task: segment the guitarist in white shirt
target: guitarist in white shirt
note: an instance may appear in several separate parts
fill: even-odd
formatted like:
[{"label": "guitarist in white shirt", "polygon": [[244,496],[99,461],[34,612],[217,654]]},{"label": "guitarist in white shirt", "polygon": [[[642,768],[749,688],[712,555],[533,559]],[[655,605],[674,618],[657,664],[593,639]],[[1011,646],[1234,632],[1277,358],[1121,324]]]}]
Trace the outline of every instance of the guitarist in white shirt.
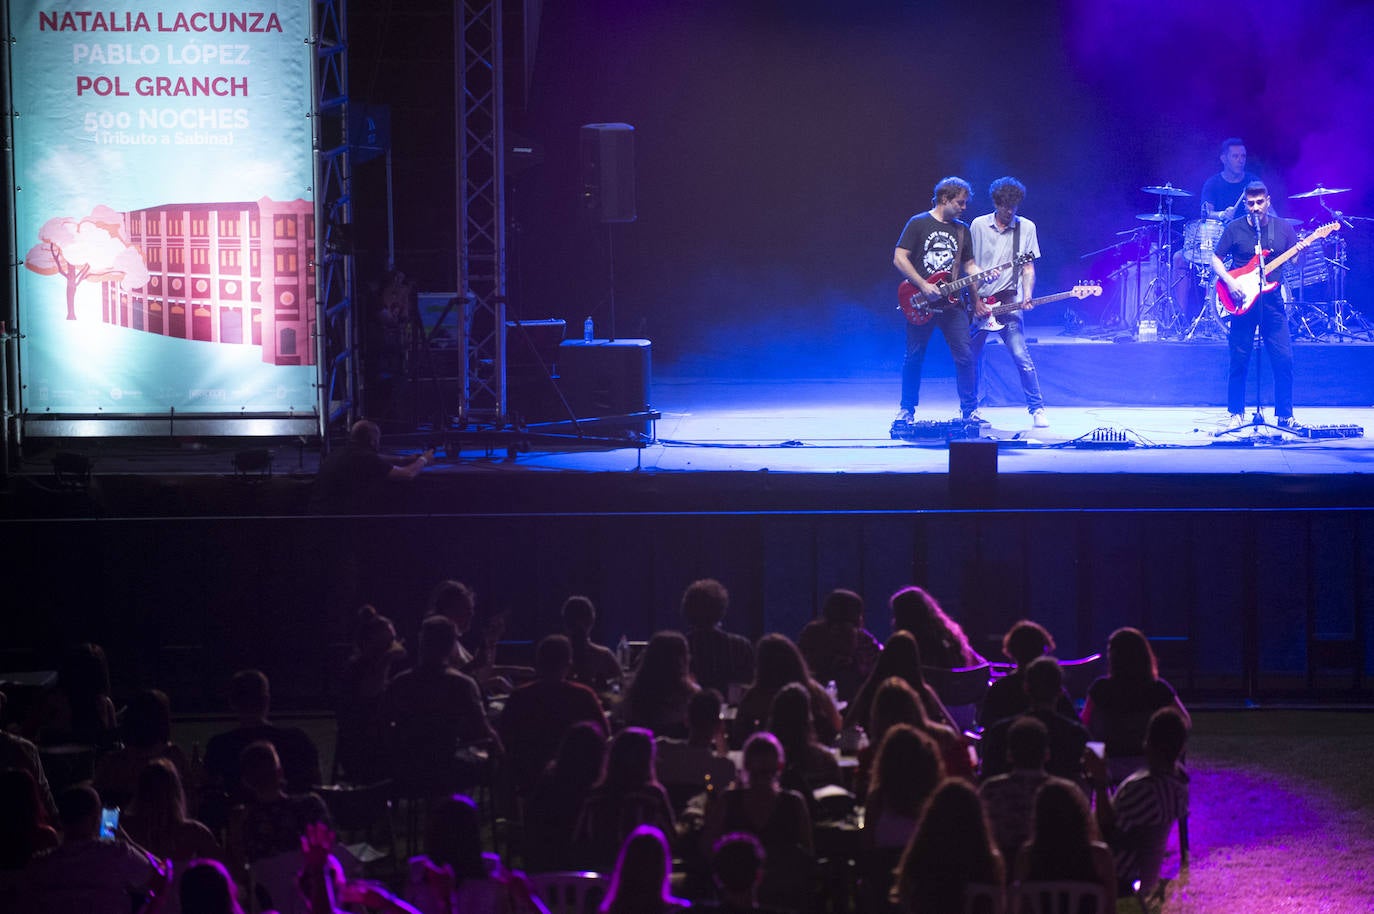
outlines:
[{"label": "guitarist in white shirt", "polygon": [[[940,274],[948,280],[983,272],[974,259],[967,225],[958,219],[968,204],[971,194],[971,185],[960,177],[943,178],[935,187],[931,209],[909,218],[894,251],[893,262],[904,278],[929,297],[938,296],[937,284],[926,280]],[[939,327],[949,347],[956,371],[956,383],[963,419],[982,422],[977,410],[976,375],[969,334],[970,321],[966,309],[960,306],[934,309],[933,317],[920,325],[908,323],[898,422],[911,422],[918,402],[924,357],[935,328]]]},{"label": "guitarist in white shirt", "polygon": [[[1032,299],[1035,282],[1035,263],[1031,260],[984,284],[977,293],[971,342],[977,375],[981,387],[981,363],[988,336],[994,332],[1000,335],[1017,369],[1034,428],[1043,428],[1049,425],[1034,363],[1025,343],[1022,311],[1014,310],[995,317],[991,315],[985,299],[1001,295],[1009,302],[1024,302]],[[988,187],[995,211],[975,218],[970,227],[974,259],[981,263],[1000,263],[1013,260],[1024,252],[1040,257],[1036,227],[1032,220],[1016,215],[1025,194],[1025,187],[1019,180],[1009,176],[997,179]]]},{"label": "guitarist in white shirt", "polygon": [[[1260,291],[1252,305],[1231,317],[1228,333],[1230,364],[1228,387],[1228,428],[1240,428],[1245,422],[1246,375],[1256,329],[1258,325],[1271,363],[1274,381],[1274,411],[1278,427],[1296,431],[1302,428],[1293,419],[1293,365],[1292,344],[1281,290],[1276,283],[1272,291]],[[1257,241],[1262,241],[1264,263],[1298,245],[1296,231],[1284,220],[1271,215],[1269,191],[1263,182],[1256,180],[1246,186],[1244,194],[1245,216],[1229,223],[1214,247],[1211,263],[1220,285],[1224,285],[1234,302],[1244,302],[1249,298],[1247,280],[1253,281],[1259,273],[1259,265],[1247,273],[1245,267],[1257,254]],[[1229,258],[1234,268],[1229,272],[1224,261]]]}]

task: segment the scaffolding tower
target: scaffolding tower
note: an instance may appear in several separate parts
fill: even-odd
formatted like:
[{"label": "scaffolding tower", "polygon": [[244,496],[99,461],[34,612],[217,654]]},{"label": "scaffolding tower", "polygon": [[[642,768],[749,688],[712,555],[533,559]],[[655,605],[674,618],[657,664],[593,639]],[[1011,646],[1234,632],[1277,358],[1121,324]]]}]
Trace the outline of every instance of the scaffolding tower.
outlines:
[{"label": "scaffolding tower", "polygon": [[317,0],[314,7],[315,81],[315,112],[313,130],[316,178],[315,192],[317,296],[317,363],[320,367],[319,411],[326,450],[331,432],[341,425],[345,431],[361,416],[360,327],[355,305],[356,278],[352,238],[353,209],[351,159],[349,145],[349,105],[346,0]]},{"label": "scaffolding tower", "polygon": [[454,14],[457,198],[457,287],[463,313],[460,360],[463,377],[458,419],[461,426],[483,425],[501,428],[507,425],[506,344],[506,248],[504,67],[501,0],[455,0]]}]

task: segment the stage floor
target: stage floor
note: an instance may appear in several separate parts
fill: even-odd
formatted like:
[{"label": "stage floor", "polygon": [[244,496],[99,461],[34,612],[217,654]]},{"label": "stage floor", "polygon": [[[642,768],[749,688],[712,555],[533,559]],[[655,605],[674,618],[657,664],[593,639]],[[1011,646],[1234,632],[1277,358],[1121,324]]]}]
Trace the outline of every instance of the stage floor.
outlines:
[{"label": "stage floor", "polygon": [[[1136,508],[1367,507],[1374,502],[1374,437],[1309,439],[1262,427],[1219,436],[1227,411],[1216,407],[1049,407],[1050,428],[1034,429],[1024,407],[987,406],[980,441],[994,446],[995,458],[980,450],[967,477],[951,472],[952,445],[942,437],[907,441],[890,438],[897,389],[894,379],[755,381],[660,378],[653,382],[650,403],[660,414],[654,440],[641,446],[608,437],[603,425],[586,425],[587,438],[538,427],[528,436],[467,430],[388,432],[383,449],[402,453],[433,445],[439,460],[410,485],[391,485],[373,501],[328,513],[458,514],[556,512],[737,511],[848,511],[993,507],[1013,509]],[[0,517],[74,516],[297,515],[311,512],[310,497],[321,460],[320,445],[300,439],[30,439],[0,503]],[[1298,406],[1297,419],[1310,426],[1354,426],[1374,433],[1374,408]],[[949,421],[958,414],[952,378],[928,379],[916,420]],[[53,458],[59,451],[84,455],[92,462],[89,486],[60,485],[53,475]],[[272,478],[234,472],[234,454],[264,447],[272,453]],[[1117,441],[1092,446],[1094,433]]]},{"label": "stage floor", "polygon": [[[537,441],[513,460],[529,469],[704,471],[755,471],[821,473],[947,473],[950,447],[944,438],[909,441],[890,438],[896,391],[892,381],[732,381],[666,379],[654,381],[652,405],[661,412],[656,442],[643,448],[569,450],[561,445],[542,448]],[[1224,407],[1049,407],[1050,428],[1034,429],[1025,407],[995,406],[980,410],[987,420],[979,439],[997,444],[999,473],[1146,473],[1150,474],[1281,473],[1322,474],[1365,473],[1374,468],[1374,438],[1307,439],[1265,427],[1218,435],[1228,418]],[[1374,408],[1323,407],[1294,410],[1305,425],[1356,426],[1374,432]],[[945,421],[959,415],[952,379],[927,380],[916,420]],[[1130,447],[1091,447],[1089,440],[1099,428],[1117,433]],[[461,460],[481,460],[484,448],[463,449]]]}]

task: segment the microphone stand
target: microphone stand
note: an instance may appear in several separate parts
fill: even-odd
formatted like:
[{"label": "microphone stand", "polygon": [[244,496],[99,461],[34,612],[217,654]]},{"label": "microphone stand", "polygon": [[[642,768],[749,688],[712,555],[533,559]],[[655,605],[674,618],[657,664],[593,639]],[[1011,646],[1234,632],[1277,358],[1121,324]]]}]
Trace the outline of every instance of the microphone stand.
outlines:
[{"label": "microphone stand", "polygon": [[1264,336],[1263,329],[1264,314],[1263,310],[1265,294],[1262,290],[1266,279],[1263,240],[1263,227],[1259,214],[1251,214],[1246,217],[1255,228],[1256,234],[1255,253],[1258,263],[1258,273],[1261,291],[1255,303],[1256,315],[1256,325],[1253,339],[1254,343],[1256,368],[1255,375],[1256,405],[1251,427],[1268,425],[1263,416],[1261,373]]},{"label": "microphone stand", "polygon": [[[1256,369],[1255,373],[1256,409],[1251,424],[1244,427],[1252,431],[1262,427],[1271,428],[1277,431],[1292,433],[1292,430],[1268,422],[1263,416],[1261,373],[1265,336],[1263,328],[1264,316],[1264,295],[1279,295],[1281,300],[1282,294],[1281,289],[1276,289],[1272,292],[1260,292],[1253,307],[1256,313],[1256,323],[1254,339]],[[1256,241],[1255,250],[1258,266],[1261,291],[1266,280],[1266,262],[1263,241],[1263,226],[1259,214],[1252,214],[1253,224],[1256,230]],[[1270,215],[1271,220],[1277,217]]]}]

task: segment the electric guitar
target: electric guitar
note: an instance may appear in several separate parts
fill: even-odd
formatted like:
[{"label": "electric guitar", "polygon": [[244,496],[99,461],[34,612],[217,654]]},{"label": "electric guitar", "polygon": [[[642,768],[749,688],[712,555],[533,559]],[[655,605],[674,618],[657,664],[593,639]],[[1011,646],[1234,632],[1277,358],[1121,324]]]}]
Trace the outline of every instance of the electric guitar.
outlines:
[{"label": "electric guitar", "polygon": [[935,312],[963,306],[955,294],[970,285],[982,281],[998,271],[1020,266],[1033,261],[1034,255],[1030,252],[1024,252],[1011,261],[995,267],[950,281],[950,271],[939,271],[927,279],[936,288],[934,295],[927,295],[909,280],[902,280],[898,290],[898,306],[911,324],[920,325],[930,322]]},{"label": "electric guitar", "polygon": [[1012,301],[1013,290],[1009,289],[990,297],[984,297],[983,302],[990,307],[987,315],[977,319],[971,329],[971,333],[985,331],[996,332],[1004,327],[996,318],[1001,315],[1020,310],[1029,310],[1040,305],[1071,298],[1083,299],[1090,296],[1100,296],[1102,292],[1101,284],[1095,281],[1085,281],[1076,285],[1072,290],[1032,299],[1028,301],[1019,303]]},{"label": "electric guitar", "polygon": [[1323,238],[1340,228],[1338,222],[1330,222],[1316,229],[1285,252],[1266,261],[1262,273],[1258,270],[1260,257],[1256,254],[1244,265],[1228,271],[1239,287],[1238,294],[1233,296],[1229,287],[1222,279],[1216,282],[1218,304],[1231,316],[1243,315],[1250,309],[1261,294],[1270,292],[1277,288],[1279,283],[1268,278],[1286,262],[1314,242]]}]

